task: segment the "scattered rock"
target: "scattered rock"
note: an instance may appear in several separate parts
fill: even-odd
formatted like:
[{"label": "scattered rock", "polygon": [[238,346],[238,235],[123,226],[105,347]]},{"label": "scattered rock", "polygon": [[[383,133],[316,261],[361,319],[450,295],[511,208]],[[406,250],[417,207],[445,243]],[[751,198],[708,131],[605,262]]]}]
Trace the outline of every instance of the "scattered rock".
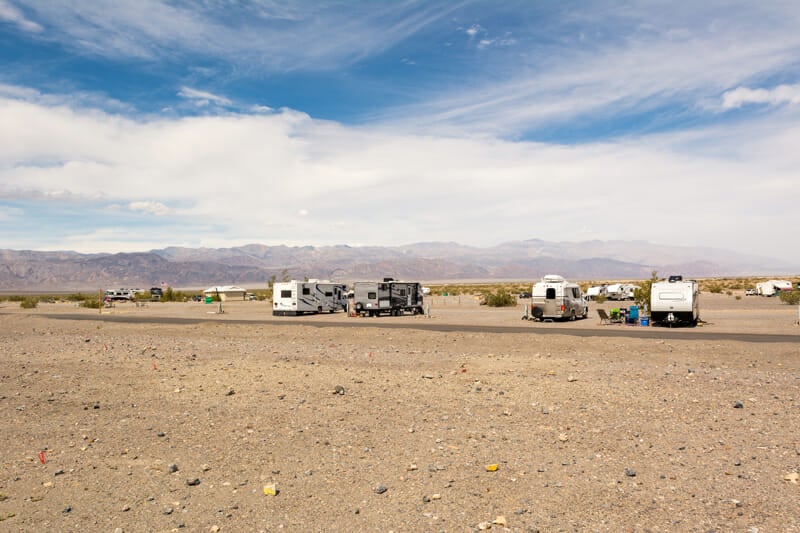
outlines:
[{"label": "scattered rock", "polygon": [[502,527],[507,527],[507,522],[505,516],[500,515],[502,516],[499,516],[493,520],[492,524],[501,526]]},{"label": "scattered rock", "polygon": [[635,470],[628,468],[626,468],[625,471],[625,475],[629,477],[635,477],[637,474]]},{"label": "scattered rock", "polygon": [[388,489],[387,487],[381,484],[380,483],[374,490],[376,494],[384,494]]},{"label": "scattered rock", "polygon": [[67,514],[71,512],[72,510],[71,506],[67,505],[62,511],[62,513]]},{"label": "scattered rock", "polygon": [[201,479],[197,478],[186,479],[186,484],[189,486],[196,486],[200,484],[200,480]]},{"label": "scattered rock", "polygon": [[798,480],[800,479],[800,475],[796,472],[791,472],[784,475],[783,479],[794,484],[798,484]]},{"label": "scattered rock", "polygon": [[163,514],[166,515],[171,515],[173,512],[174,511],[172,507],[168,507],[164,509]]},{"label": "scattered rock", "polygon": [[229,389],[226,394],[226,396],[231,396],[235,394],[235,390],[233,389]]},{"label": "scattered rock", "polygon": [[567,379],[568,382],[574,382],[578,380],[578,378],[572,375],[569,375]]},{"label": "scattered rock", "polygon": [[66,472],[62,469],[57,469],[54,473],[55,476],[63,475]]},{"label": "scattered rock", "polygon": [[743,402],[739,401],[735,401],[733,407],[737,409],[742,409],[743,407]]},{"label": "scattered rock", "polygon": [[169,473],[174,473],[178,471],[178,467],[177,464],[173,463],[170,463],[167,468]]},{"label": "scattered rock", "polygon": [[345,394],[345,390],[343,386],[339,385],[336,385],[334,389],[334,394],[343,395]]}]

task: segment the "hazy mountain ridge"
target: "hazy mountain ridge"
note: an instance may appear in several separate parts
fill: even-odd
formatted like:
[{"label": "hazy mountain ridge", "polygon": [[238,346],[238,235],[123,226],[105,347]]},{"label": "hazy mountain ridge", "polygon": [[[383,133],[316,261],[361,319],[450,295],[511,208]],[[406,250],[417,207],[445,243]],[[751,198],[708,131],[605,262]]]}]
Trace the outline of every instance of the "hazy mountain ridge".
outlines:
[{"label": "hazy mountain ridge", "polygon": [[201,248],[169,247],[148,252],[84,254],[68,251],[49,252],[0,250],[0,291],[35,290],[48,291],[83,290],[113,287],[149,287],[163,282],[175,287],[202,287],[217,284],[237,284],[251,287],[264,286],[271,277],[318,278],[339,280],[376,279],[386,276],[418,280],[503,279],[535,280],[547,273],[557,273],[569,278],[583,280],[646,279],[654,269],[663,274],[676,273],[697,277],[770,274],[797,272],[800,268],[777,260],[715,249],[664,246],[638,241],[631,242],[621,241],[553,242],[531,239],[504,243],[492,247],[482,248],[450,242],[428,242],[395,247],[309,246],[296,247],[255,244],[228,248]]}]

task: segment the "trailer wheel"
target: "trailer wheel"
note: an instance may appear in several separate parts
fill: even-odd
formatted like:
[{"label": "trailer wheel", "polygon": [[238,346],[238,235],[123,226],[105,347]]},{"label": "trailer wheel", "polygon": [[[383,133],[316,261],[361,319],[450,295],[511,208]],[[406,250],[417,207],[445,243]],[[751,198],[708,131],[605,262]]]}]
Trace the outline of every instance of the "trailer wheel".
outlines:
[{"label": "trailer wheel", "polygon": [[576,319],[576,314],[574,310],[574,308],[570,313],[569,321],[575,321]]}]

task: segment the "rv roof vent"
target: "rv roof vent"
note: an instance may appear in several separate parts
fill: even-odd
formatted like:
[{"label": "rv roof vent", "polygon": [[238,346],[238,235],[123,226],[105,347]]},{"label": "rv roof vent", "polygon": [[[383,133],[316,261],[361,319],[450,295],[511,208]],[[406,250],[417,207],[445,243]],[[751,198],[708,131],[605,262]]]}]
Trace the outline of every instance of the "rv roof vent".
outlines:
[{"label": "rv roof vent", "polygon": [[565,281],[565,278],[559,275],[548,274],[543,277],[542,279],[545,283],[546,282],[556,283]]},{"label": "rv roof vent", "polygon": [[394,281],[394,278],[390,277],[384,277],[383,280],[383,282],[390,282]]},{"label": "rv roof vent", "polygon": [[668,277],[668,282],[672,283],[673,282],[682,281],[683,279],[682,275],[672,275]]}]

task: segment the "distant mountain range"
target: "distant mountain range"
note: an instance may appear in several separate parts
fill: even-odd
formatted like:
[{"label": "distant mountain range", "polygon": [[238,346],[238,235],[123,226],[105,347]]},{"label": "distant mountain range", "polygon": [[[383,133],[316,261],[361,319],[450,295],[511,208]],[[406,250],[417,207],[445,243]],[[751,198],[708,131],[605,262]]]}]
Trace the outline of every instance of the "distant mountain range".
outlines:
[{"label": "distant mountain range", "polygon": [[0,291],[73,291],[115,287],[149,287],[164,283],[177,288],[194,288],[232,284],[253,288],[265,287],[270,278],[314,278],[350,281],[388,277],[424,281],[493,280],[534,280],[551,272],[576,280],[615,280],[648,278],[654,269],[663,275],[677,273],[693,277],[741,276],[798,273],[800,267],[770,258],[746,255],[719,249],[667,246],[640,241],[551,242],[532,239],[509,242],[486,248],[468,246],[450,242],[428,242],[395,247],[311,246],[296,247],[253,244],[229,248],[195,248],[173,247],[138,253],[84,254],[69,251],[49,252],[0,250]]}]

